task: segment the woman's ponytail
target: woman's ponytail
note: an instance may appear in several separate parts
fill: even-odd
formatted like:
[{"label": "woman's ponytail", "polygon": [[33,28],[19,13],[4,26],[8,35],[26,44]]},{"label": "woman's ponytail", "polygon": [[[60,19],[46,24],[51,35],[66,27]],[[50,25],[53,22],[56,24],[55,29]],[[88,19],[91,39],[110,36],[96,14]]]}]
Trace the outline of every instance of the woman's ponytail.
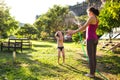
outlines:
[{"label": "woman's ponytail", "polygon": [[95,7],[90,7],[88,10],[92,12],[97,16],[99,16],[99,10],[94,8]]}]

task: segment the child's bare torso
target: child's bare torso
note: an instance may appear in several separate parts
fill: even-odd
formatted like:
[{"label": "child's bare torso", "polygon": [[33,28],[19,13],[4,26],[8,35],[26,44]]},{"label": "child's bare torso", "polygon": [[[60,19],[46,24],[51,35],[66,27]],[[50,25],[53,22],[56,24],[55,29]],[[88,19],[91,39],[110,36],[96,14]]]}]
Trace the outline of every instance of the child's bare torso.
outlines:
[{"label": "child's bare torso", "polygon": [[58,47],[63,47],[63,37],[60,41],[60,37],[57,41]]}]

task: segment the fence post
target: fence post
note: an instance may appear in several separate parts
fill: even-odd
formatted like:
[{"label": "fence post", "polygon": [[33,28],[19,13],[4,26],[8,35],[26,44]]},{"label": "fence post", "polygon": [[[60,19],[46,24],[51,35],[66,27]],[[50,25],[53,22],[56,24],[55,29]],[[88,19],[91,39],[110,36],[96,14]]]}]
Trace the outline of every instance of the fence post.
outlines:
[{"label": "fence post", "polygon": [[13,64],[16,60],[16,51],[13,51]]}]

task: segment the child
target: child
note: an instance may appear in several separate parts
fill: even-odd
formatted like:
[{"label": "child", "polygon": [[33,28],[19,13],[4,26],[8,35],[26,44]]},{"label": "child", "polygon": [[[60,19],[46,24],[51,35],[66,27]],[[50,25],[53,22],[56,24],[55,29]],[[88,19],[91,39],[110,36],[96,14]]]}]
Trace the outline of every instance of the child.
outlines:
[{"label": "child", "polygon": [[58,48],[57,46],[58,50],[58,65],[60,61],[59,62],[60,58],[60,54],[62,51],[63,63],[65,63],[65,56],[63,43],[63,37],[64,39],[62,32],[61,31],[57,31],[55,34],[55,36],[57,40]]}]

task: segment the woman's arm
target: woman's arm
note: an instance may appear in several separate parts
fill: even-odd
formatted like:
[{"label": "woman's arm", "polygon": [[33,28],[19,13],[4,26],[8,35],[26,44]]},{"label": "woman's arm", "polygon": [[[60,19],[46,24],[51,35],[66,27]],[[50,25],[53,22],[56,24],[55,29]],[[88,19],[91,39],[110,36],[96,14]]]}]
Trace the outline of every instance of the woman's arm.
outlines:
[{"label": "woman's arm", "polygon": [[71,32],[72,34],[83,31],[86,29],[89,24],[91,24],[91,23],[93,19],[93,17],[90,17],[87,21],[83,26],[78,26],[80,27],[76,30],[74,30]]}]

